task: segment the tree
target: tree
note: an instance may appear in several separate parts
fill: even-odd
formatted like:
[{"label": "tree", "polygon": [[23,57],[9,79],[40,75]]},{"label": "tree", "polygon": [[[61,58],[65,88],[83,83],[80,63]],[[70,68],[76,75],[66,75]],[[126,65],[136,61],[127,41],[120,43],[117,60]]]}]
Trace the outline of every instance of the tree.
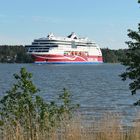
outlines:
[{"label": "tree", "polygon": [[8,63],[16,63],[14,62],[19,63],[32,63],[33,61],[33,57],[32,59],[31,55],[27,54],[27,51],[25,47],[21,45],[13,45],[15,46],[7,45],[0,45],[0,62],[5,63],[5,62]]},{"label": "tree", "polygon": [[[128,32],[128,37],[132,40],[125,43],[127,44],[129,49],[128,50],[126,54],[126,57],[121,60],[121,62],[125,67],[126,65],[126,71],[120,75],[122,78],[122,80],[130,79],[132,81],[129,85],[129,89],[131,90],[132,95],[135,94],[136,94],[136,92],[140,90],[140,24],[138,24],[138,31],[134,31],[129,29]],[[140,100],[133,104],[136,105],[140,105]],[[140,0],[138,0],[138,3],[140,3]]]},{"label": "tree", "polygon": [[[21,68],[20,73],[18,74],[14,74],[14,77],[16,81],[13,85],[10,90],[7,91],[5,97],[4,95],[0,101],[0,130],[1,128],[0,135],[6,134],[3,132],[5,127],[9,129],[7,131],[12,130],[14,135],[13,136],[17,133],[17,129],[19,133],[19,126],[22,131],[21,133],[24,135],[25,139],[35,140],[37,136],[37,133],[45,136],[51,134],[47,132],[49,132],[56,128],[58,128],[60,124],[65,118],[65,116],[69,119],[71,118],[66,116],[71,116],[71,112],[72,114],[78,106],[71,103],[71,96],[68,91],[64,89],[62,94],[60,96],[59,94],[60,103],[59,105],[54,102],[56,101],[46,102],[41,96],[37,95],[38,91],[39,91],[33,83],[32,80],[32,74],[27,72],[25,68]],[[17,135],[17,139],[19,139],[18,137]]]}]

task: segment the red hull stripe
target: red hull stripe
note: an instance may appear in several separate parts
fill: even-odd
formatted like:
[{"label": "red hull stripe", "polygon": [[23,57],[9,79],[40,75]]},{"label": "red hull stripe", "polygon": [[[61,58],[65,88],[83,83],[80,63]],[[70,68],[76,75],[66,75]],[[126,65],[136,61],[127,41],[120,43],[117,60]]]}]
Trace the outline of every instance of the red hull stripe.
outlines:
[{"label": "red hull stripe", "polygon": [[35,62],[103,62],[102,56],[80,56],[74,55],[76,56],[72,56],[68,55],[70,56],[66,55],[35,55],[34,53],[33,57],[35,58]]}]

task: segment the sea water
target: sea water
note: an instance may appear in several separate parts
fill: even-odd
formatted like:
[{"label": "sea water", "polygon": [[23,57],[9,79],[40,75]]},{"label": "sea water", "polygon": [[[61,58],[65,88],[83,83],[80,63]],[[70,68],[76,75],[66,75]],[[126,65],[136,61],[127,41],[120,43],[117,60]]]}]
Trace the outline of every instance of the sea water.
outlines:
[{"label": "sea water", "polygon": [[2,97],[5,93],[12,85],[15,81],[13,75],[14,73],[18,73],[21,67],[26,67],[27,71],[33,73],[33,81],[36,86],[40,89],[39,95],[43,97],[46,101],[57,100],[59,94],[63,93],[63,88],[66,88],[70,92],[72,96],[72,100],[74,104],[80,104],[79,114],[86,116],[86,120],[91,120],[92,116],[97,118],[103,116],[104,113],[109,112],[117,113],[121,116],[125,117],[124,121],[131,123],[135,117],[135,116],[139,109],[140,108],[132,105],[138,99],[138,95],[132,96],[129,87],[129,81],[122,81],[119,75],[125,71],[125,67],[119,64],[107,64],[85,65],[67,65],[69,64],[61,65],[52,65],[22,64],[0,64],[0,96]]}]

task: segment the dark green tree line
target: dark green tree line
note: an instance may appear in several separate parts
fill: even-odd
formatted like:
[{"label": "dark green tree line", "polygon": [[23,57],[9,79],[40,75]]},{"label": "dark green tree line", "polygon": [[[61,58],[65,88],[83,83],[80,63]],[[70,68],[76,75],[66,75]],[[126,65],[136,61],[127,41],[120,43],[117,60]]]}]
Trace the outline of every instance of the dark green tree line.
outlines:
[{"label": "dark green tree line", "polygon": [[30,55],[28,55],[26,50],[24,46],[20,45],[21,46],[16,45],[16,46],[5,45],[1,45],[0,48],[0,62],[3,63],[29,63],[33,62],[33,61]]},{"label": "dark green tree line", "polygon": [[127,49],[124,49],[112,50],[108,48],[105,48],[101,49],[103,57],[104,64],[105,63],[119,63],[120,61],[120,59],[125,58],[123,57],[127,57],[126,56]]},{"label": "dark green tree line", "polygon": [[[21,46],[17,46],[19,45],[15,46],[1,45],[0,48],[0,62],[3,63],[32,63],[33,61],[33,60],[30,55],[27,54],[27,51],[24,46],[20,45]],[[125,57],[125,54],[127,50],[126,49],[112,50],[108,48],[105,48],[101,49],[103,57],[104,62],[107,63],[118,63],[121,61],[118,59]]]}]

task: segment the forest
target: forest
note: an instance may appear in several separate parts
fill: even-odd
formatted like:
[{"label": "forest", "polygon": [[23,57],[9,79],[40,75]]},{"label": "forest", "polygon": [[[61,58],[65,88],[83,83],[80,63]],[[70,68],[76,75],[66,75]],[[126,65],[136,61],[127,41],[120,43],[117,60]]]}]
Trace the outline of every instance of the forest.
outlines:
[{"label": "forest", "polygon": [[[0,63],[32,63],[33,61],[32,57],[25,52],[27,52],[26,48],[22,45],[0,45]],[[127,49],[122,49],[114,50],[107,48],[102,48],[101,51],[102,51],[103,59],[104,63],[119,63],[121,59],[125,58],[125,55],[127,51]]]},{"label": "forest", "polygon": [[26,53],[27,51],[24,46],[20,45],[14,45],[16,46],[12,45],[0,45],[0,62],[3,63],[29,63],[33,62],[33,60],[30,55],[29,55]]}]

